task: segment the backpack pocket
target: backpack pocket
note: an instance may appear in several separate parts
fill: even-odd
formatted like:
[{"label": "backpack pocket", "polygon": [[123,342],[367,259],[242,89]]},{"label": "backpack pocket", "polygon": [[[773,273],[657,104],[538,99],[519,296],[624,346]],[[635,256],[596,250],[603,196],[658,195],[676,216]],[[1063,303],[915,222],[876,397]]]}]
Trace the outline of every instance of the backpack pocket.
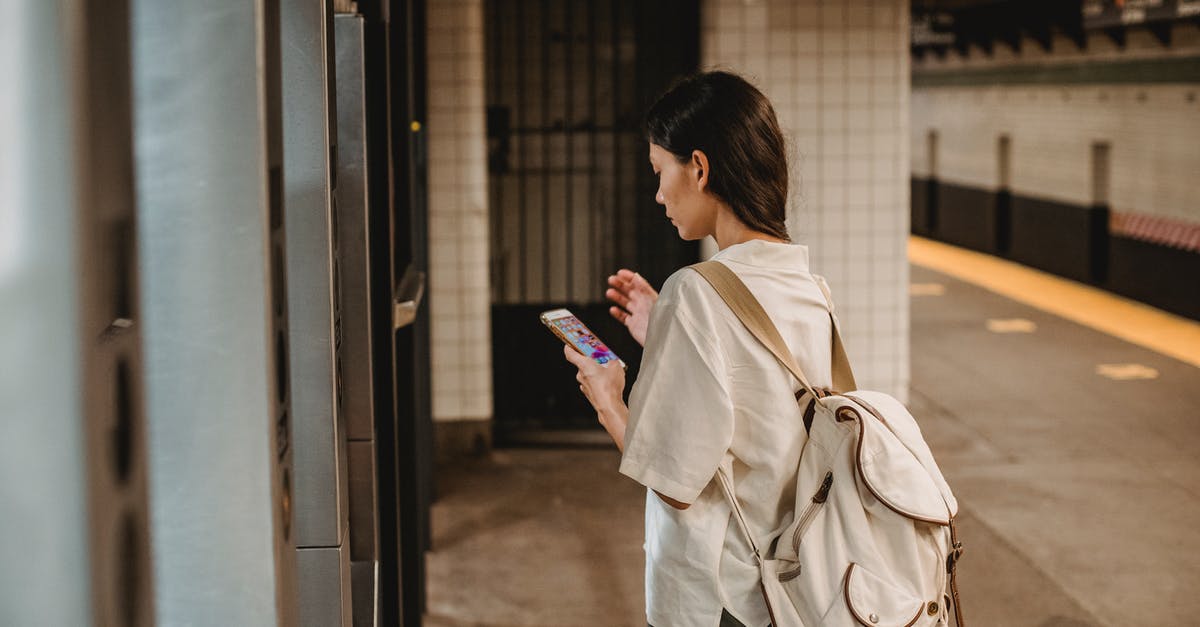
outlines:
[{"label": "backpack pocket", "polygon": [[925,604],[921,599],[909,592],[879,577],[859,563],[851,563],[847,568],[842,584],[842,591],[822,617],[820,623],[821,627],[838,627],[850,625],[860,625],[866,627],[907,627],[916,625],[925,614]]}]

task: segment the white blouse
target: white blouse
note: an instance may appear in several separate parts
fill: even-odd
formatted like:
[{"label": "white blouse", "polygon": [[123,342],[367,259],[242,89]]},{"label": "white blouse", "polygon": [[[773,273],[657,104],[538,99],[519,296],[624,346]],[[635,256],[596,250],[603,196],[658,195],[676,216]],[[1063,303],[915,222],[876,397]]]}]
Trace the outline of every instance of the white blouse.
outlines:
[{"label": "white blouse", "polygon": [[[651,313],[641,369],[630,396],[630,415],[620,472],[647,486],[645,543],[647,620],[656,627],[718,625],[723,607],[748,627],[766,626],[770,619],[760,592],[757,565],[713,477],[720,466],[729,474],[757,545],[768,548],[791,520],[797,464],[807,437],[795,393],[801,386],[771,354],[754,338],[702,276],[685,267],[668,278]],[[753,240],[728,247],[712,257],[732,269],[761,303],[814,387],[831,386],[831,323],[821,288],[809,270],[806,246]],[[692,506],[685,510],[676,510],[656,496],[652,490]]]}]

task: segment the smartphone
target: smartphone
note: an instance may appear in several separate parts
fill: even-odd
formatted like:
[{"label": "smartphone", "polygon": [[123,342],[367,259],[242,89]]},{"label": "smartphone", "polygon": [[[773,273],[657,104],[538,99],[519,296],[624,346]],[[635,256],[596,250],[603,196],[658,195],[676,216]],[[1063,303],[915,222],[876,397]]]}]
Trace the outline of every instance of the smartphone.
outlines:
[{"label": "smartphone", "polygon": [[582,354],[590,357],[602,365],[615,360],[625,369],[625,363],[621,360],[593,333],[573,314],[568,309],[557,309],[544,312],[539,316],[541,320],[556,336]]}]

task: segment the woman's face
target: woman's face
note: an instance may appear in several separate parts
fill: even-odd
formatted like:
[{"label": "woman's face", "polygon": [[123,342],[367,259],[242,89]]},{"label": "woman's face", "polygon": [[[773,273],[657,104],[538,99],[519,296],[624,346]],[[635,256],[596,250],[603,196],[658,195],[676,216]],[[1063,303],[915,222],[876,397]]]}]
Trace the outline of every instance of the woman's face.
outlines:
[{"label": "woman's face", "polygon": [[701,170],[695,159],[681,164],[671,152],[651,142],[649,156],[652,167],[659,180],[656,201],[665,207],[667,217],[678,230],[680,237],[685,240],[701,239],[715,232],[716,207],[710,194],[707,194],[700,182]]}]

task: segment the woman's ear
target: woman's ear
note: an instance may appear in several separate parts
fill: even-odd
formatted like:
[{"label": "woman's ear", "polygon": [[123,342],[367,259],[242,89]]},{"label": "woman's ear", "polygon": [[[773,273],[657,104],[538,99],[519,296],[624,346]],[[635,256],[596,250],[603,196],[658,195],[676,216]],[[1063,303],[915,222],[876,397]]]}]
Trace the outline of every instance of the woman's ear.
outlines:
[{"label": "woman's ear", "polygon": [[694,150],[692,154],[691,166],[695,173],[697,187],[699,191],[704,191],[707,185],[710,172],[708,159],[704,152],[699,150]]}]

